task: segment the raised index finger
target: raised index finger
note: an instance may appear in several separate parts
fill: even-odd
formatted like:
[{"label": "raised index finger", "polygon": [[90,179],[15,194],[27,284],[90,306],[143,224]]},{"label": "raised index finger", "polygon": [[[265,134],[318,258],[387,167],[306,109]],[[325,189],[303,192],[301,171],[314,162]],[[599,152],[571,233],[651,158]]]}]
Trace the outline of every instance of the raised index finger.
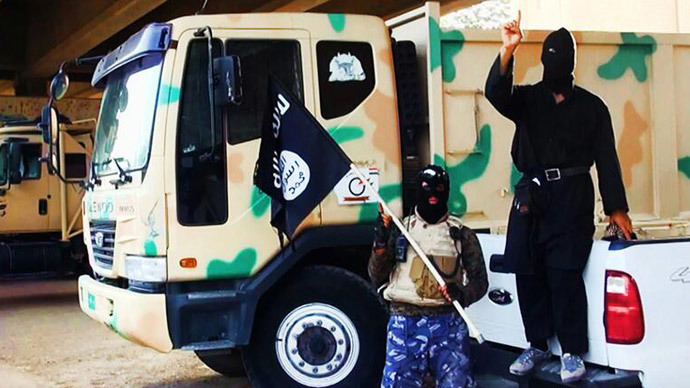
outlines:
[{"label": "raised index finger", "polygon": [[517,21],[517,26],[518,30],[520,28],[521,20],[521,12],[522,11],[518,10]]}]

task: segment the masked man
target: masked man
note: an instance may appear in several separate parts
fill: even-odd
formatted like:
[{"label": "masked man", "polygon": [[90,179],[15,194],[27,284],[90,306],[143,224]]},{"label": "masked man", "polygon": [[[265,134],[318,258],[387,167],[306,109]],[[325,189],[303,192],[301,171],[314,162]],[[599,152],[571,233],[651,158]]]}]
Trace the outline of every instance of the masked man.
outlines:
[{"label": "masked man", "polygon": [[605,213],[610,216],[610,222],[620,228],[628,240],[632,232],[610,116],[606,105],[600,98],[584,89],[574,85],[574,71],[576,48],[573,36],[564,27],[548,35],[543,44],[541,59],[544,68],[542,81],[534,85],[514,86],[512,77],[513,55],[522,38],[518,19],[504,26],[502,34],[503,46],[489,73],[485,90],[486,97],[500,113],[516,124],[511,153],[514,164],[524,176],[515,187],[515,197],[510,215],[505,256],[507,266],[516,274],[517,288],[526,337],[531,345],[509,368],[514,375],[525,375],[550,356],[547,339],[557,333],[562,350],[560,378],[565,382],[577,381],[585,375],[585,367],[581,356],[588,351],[587,322],[587,301],[582,273],[590,253],[594,228],[594,188],[589,172],[592,165],[596,164]]},{"label": "masked man", "polygon": [[403,220],[403,224],[436,266],[449,285],[442,289],[413,249],[397,229],[391,231],[390,216],[380,214],[375,231],[375,241],[368,268],[370,277],[377,287],[389,280],[388,285],[384,292],[384,298],[391,301],[391,315],[388,327],[387,352],[382,387],[422,387],[425,374],[429,373],[435,378],[437,388],[461,388],[474,386],[470,373],[468,328],[451,304],[452,299],[458,300],[465,308],[480,299],[487,291],[487,276],[480,244],[474,232],[462,224],[458,218],[449,215],[447,205],[450,189],[449,177],[441,167],[429,166],[421,170],[418,179],[418,200],[413,214]]}]

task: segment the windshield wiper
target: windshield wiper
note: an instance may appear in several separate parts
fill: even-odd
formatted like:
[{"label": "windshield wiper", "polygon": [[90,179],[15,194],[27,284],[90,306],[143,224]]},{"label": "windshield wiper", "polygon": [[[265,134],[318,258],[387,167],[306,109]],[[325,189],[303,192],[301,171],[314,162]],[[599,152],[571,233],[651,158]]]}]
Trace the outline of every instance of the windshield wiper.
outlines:
[{"label": "windshield wiper", "polygon": [[132,182],[132,176],[126,171],[122,168],[117,159],[118,158],[114,158],[108,160],[104,162],[103,161],[104,165],[109,163],[110,161],[114,162],[119,172],[118,178],[110,181],[110,183],[114,185],[116,189],[121,185]]},{"label": "windshield wiper", "polygon": [[102,183],[101,179],[97,176],[95,168],[96,163],[92,161],[90,164],[90,174],[89,178],[81,182],[81,186],[87,190],[91,189],[96,186],[100,186]]}]

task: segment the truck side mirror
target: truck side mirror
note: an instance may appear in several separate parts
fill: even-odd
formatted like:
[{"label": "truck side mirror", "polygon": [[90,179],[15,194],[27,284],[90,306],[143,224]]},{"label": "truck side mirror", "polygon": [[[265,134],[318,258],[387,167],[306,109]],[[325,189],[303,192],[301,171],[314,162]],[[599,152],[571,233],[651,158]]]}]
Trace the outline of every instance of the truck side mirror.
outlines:
[{"label": "truck side mirror", "polygon": [[62,172],[59,164],[60,162],[60,141],[58,115],[57,110],[50,104],[43,106],[41,117],[41,121],[38,126],[42,134],[42,140],[47,146],[48,153],[44,156],[44,160],[47,162],[49,171],[57,171],[60,177],[62,177]]},{"label": "truck side mirror", "polygon": [[69,79],[67,75],[63,70],[62,65],[59,71],[53,78],[51,82],[50,89],[50,94],[52,99],[56,100],[60,100],[65,96],[69,86]]},{"label": "truck side mirror", "polygon": [[41,119],[40,123],[38,125],[40,131],[42,135],[42,139],[45,144],[49,144],[58,138],[58,118],[56,110],[50,103],[42,108]]},{"label": "truck side mirror", "polygon": [[239,56],[230,55],[213,59],[214,79],[214,100],[216,106],[224,106],[231,103],[240,105],[242,98],[241,69]]}]

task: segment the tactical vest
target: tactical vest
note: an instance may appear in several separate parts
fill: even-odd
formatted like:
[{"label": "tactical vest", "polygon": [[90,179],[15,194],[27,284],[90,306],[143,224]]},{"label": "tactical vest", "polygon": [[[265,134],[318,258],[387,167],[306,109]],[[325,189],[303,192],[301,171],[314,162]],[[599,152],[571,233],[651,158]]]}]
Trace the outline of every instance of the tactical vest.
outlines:
[{"label": "tactical vest", "polygon": [[[436,263],[437,268],[443,273],[450,274],[458,267],[454,276],[446,280],[446,282],[454,282],[460,286],[464,285],[466,277],[460,258],[461,250],[461,244],[459,240],[455,242],[450,235],[450,229],[453,225],[459,228],[464,228],[459,218],[450,216],[436,224],[429,224],[416,214],[403,219],[403,224],[417,242],[427,256]],[[406,261],[396,263],[391,273],[389,283],[384,292],[384,298],[390,301],[407,303],[422,306],[440,306],[448,303],[438,289],[438,284],[431,273],[412,247],[407,243]]]}]

